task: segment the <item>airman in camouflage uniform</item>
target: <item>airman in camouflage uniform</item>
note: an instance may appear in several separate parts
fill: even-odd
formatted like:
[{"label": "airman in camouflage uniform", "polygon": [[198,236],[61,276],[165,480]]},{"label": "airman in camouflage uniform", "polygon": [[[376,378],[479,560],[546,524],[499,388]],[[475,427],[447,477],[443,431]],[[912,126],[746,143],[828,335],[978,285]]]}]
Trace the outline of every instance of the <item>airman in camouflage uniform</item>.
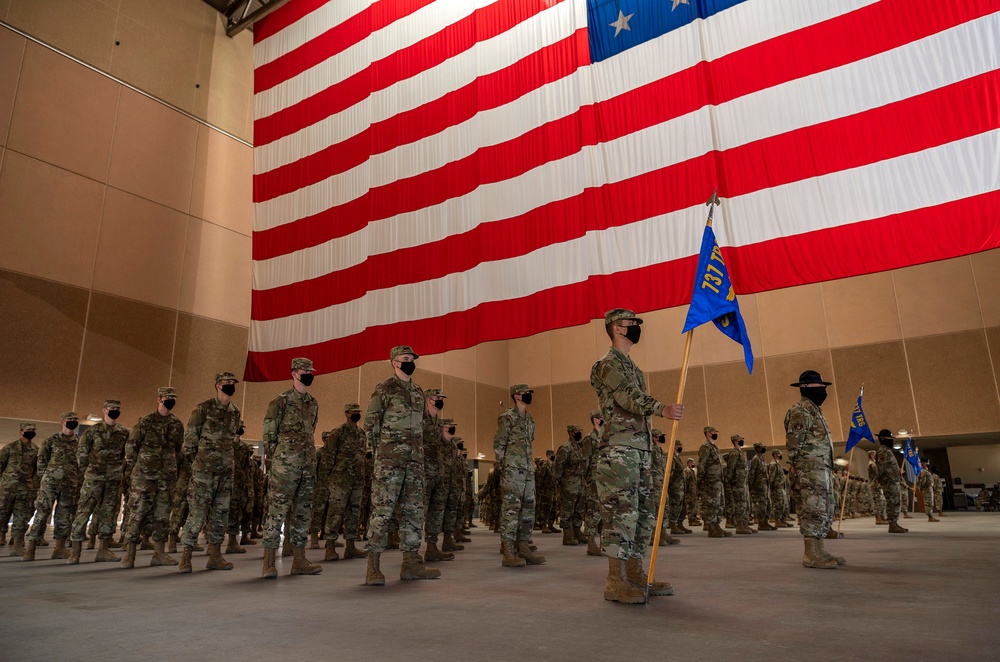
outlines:
[{"label": "airman in camouflage uniform", "polygon": [[80,474],[76,456],[78,441],[75,431],[78,426],[78,416],[74,411],[61,414],[62,430],[43,441],[37,460],[37,470],[41,476],[40,487],[35,505],[34,521],[28,534],[28,544],[23,558],[28,561],[34,561],[35,547],[41,539],[44,527],[52,513],[55,504],[54,533],[55,545],[51,559],[69,559],[70,553],[66,545],[75,513],[80,487]]},{"label": "airman in camouflage uniform", "polygon": [[688,458],[684,470],[685,492],[685,506],[687,513],[688,524],[691,526],[699,526],[703,523],[697,518],[700,511],[700,507],[698,491],[698,480],[695,460],[692,458]]},{"label": "airman in camouflage uniform", "polygon": [[442,552],[438,547],[438,538],[442,532],[449,487],[444,479],[446,475],[443,465],[446,460],[446,447],[451,446],[451,442],[445,443],[444,434],[445,425],[438,415],[444,406],[446,397],[440,389],[426,389],[425,394],[425,412],[422,424],[422,437],[424,468],[424,507],[425,513],[424,536],[426,544],[425,560],[431,562],[454,560],[454,553]]},{"label": "airman in camouflage uniform", "polygon": [[560,525],[563,531],[563,545],[576,545],[587,540],[581,531],[584,511],[584,488],[583,475],[586,468],[582,447],[582,431],[578,425],[567,425],[568,440],[557,450],[555,464],[555,477],[558,482],[560,495]]},{"label": "airman in camouflage uniform", "polygon": [[893,452],[893,436],[890,430],[884,429],[878,433],[878,446],[875,452],[876,480],[884,494],[884,514],[889,526],[889,533],[907,533],[908,529],[901,527],[898,523],[900,512],[899,464]]},{"label": "airman in camouflage uniform", "polygon": [[321,439],[323,443],[316,452],[316,472],[315,487],[313,495],[313,505],[309,528],[309,549],[319,549],[319,537],[324,534],[324,525],[328,516],[329,496],[329,481],[334,459],[329,447],[329,439],[330,431],[321,433]]},{"label": "airman in camouflage uniform", "polygon": [[222,556],[221,547],[228,524],[234,468],[234,445],[241,419],[240,410],[231,400],[235,392],[238,381],[232,372],[220,372],[215,375],[216,396],[201,403],[193,409],[186,427],[182,452],[191,463],[192,473],[188,488],[189,511],[181,536],[184,547],[179,568],[180,573],[192,572],[191,556],[202,528],[206,529],[209,558],[206,567],[210,570],[229,570],[234,566]]},{"label": "airman in camouflage uniform", "polygon": [[[188,492],[192,471],[191,459],[184,455],[183,450],[178,460],[178,474],[173,490],[169,526],[168,553],[176,553],[181,529],[189,515]],[[193,551],[203,551],[202,547],[196,544]]]},{"label": "airman in camouflage uniform", "polygon": [[[252,461],[253,450],[250,445],[242,441],[242,436],[245,431],[245,425],[241,419],[233,446],[234,467],[233,480],[227,529],[228,539],[226,554],[241,554],[246,553],[246,549],[241,546],[240,534],[241,526],[248,517],[248,513],[252,507],[253,492]],[[248,531],[244,528],[243,535],[244,543],[257,544],[248,539]]]},{"label": "airman in camouflage uniform", "polygon": [[703,430],[706,440],[699,449],[696,473],[697,479],[697,490],[699,494],[702,520],[709,533],[708,537],[719,538],[733,535],[719,526],[723,488],[723,476],[721,455],[715,443],[718,437],[718,431],[713,426],[706,426]]},{"label": "airman in camouflage uniform", "polygon": [[[659,518],[659,506],[662,494],[663,478],[666,471],[666,454],[664,450],[666,443],[666,436],[660,429],[652,429],[652,443],[651,468],[652,500],[656,507],[657,518]],[[678,544],[680,540],[672,537],[669,533],[670,518],[669,513],[669,485],[668,488],[668,497],[666,502],[661,524],[660,547],[672,544]],[[655,540],[655,527],[653,536],[651,543]],[[671,469],[673,471],[673,462]]]},{"label": "airman in camouflage uniform", "polygon": [[829,427],[820,407],[825,400],[827,388],[831,383],[823,381],[819,372],[809,370],[802,373],[798,382],[790,385],[800,389],[801,400],[790,408],[785,416],[786,444],[790,461],[796,472],[796,486],[799,493],[798,512],[800,531],[804,537],[805,549],[802,564],[809,568],[834,568],[843,562],[842,558],[833,556],[826,552],[823,542],[826,537],[837,537],[836,531],[830,536],[834,513],[836,495],[833,490],[833,450]]},{"label": "airman in camouflage uniform", "polygon": [[177,394],[171,386],[157,389],[157,410],[139,419],[129,435],[125,451],[125,471],[130,474],[129,517],[122,525],[126,548],[126,555],[122,562],[121,568],[134,568],[137,544],[146,528],[150,528],[155,549],[150,566],[177,565],[177,561],[165,553],[164,546],[167,540],[170,510],[171,492],[176,483],[177,469],[177,457],[183,453],[184,425],[171,411],[176,402]]},{"label": "airman in camouflage uniform", "polygon": [[649,583],[642,566],[642,560],[655,524],[656,506],[652,500],[651,454],[652,450],[650,416],[655,415],[679,421],[683,412],[683,405],[666,405],[647,394],[645,376],[628,354],[640,337],[642,320],[629,310],[619,308],[607,312],[604,317],[605,329],[612,343],[607,353],[592,366],[590,377],[605,422],[596,475],[604,522],[601,551],[609,558],[609,570],[604,589],[604,599],[626,603],[644,603],[647,595],[670,595],[674,588],[667,582]]},{"label": "airman in camouflage uniform", "polygon": [[545,560],[544,556],[532,554],[528,543],[533,529],[535,501],[535,479],[532,446],[534,438],[535,422],[526,408],[531,404],[533,391],[527,384],[520,383],[510,387],[509,394],[514,405],[499,416],[493,442],[496,461],[500,471],[500,482],[502,506],[499,528],[501,538],[502,566],[507,567],[519,567],[529,564],[543,564]]},{"label": "airman in camouflage uniform", "polygon": [[359,514],[359,524],[360,526],[359,535],[363,540],[368,540],[368,523],[370,520],[371,512],[372,482],[374,470],[374,451],[368,447],[365,451],[363,464],[364,470],[364,485],[362,493],[362,499]]},{"label": "airman in camouflage uniform", "polygon": [[100,543],[95,562],[116,562],[122,560],[110,551],[109,546],[115,531],[120,504],[125,448],[129,434],[127,429],[114,421],[120,416],[121,401],[108,399],[103,404],[103,420],[91,426],[83,434],[77,446],[77,461],[80,468],[84,472],[83,483],[71,532],[73,547],[68,564],[78,564],[88,519],[93,515],[97,524]]},{"label": "airman in camouflage uniform", "polygon": [[445,487],[446,493],[442,516],[442,527],[444,534],[442,549],[444,552],[463,551],[465,545],[459,544],[468,540],[462,535],[459,525],[459,515],[464,499],[464,487],[463,476],[466,466],[459,456],[465,444],[462,438],[454,435],[457,425],[453,419],[446,419],[442,422],[446,428],[443,433],[442,452],[441,480]]},{"label": "airman in camouflage uniform", "polygon": [[335,548],[341,527],[344,532],[345,544],[344,559],[365,558],[367,553],[357,549],[355,545],[360,526],[363,494],[365,487],[365,432],[358,426],[361,416],[361,406],[356,403],[346,403],[344,407],[345,423],[328,433],[325,447],[330,454],[331,464],[328,485],[329,500],[324,528],[326,543],[325,561],[334,561],[340,558]]},{"label": "airman in camouflage uniform", "polygon": [[684,444],[678,439],[675,443],[675,453],[670,472],[670,478],[668,488],[668,516],[665,520],[671,534],[689,534],[693,531],[684,527],[683,523],[686,504],[685,497],[685,489],[686,485],[684,468],[681,456]]},{"label": "airman in camouflage uniform", "polygon": [[886,505],[884,493],[878,480],[878,472],[876,459],[877,455],[876,451],[868,451],[869,462],[867,467],[869,483],[872,495],[875,518],[877,525],[884,525],[889,523],[886,517]]},{"label": "airman in camouflage uniform", "polygon": [[554,533],[549,522],[554,522],[555,497],[557,486],[554,474],[554,451],[547,450],[545,459],[535,457],[536,477],[536,528],[540,529],[542,533],[547,534]]},{"label": "airman in camouflage uniform", "polygon": [[924,511],[928,517],[928,521],[934,522],[941,521],[934,517],[934,513],[936,509],[935,503],[934,484],[933,477],[927,460],[922,460],[922,469],[918,475],[917,480],[917,486],[922,492],[924,503]]},{"label": "airman in camouflage uniform", "polygon": [[744,438],[738,434],[730,436],[733,449],[726,456],[725,480],[728,485],[732,501],[732,512],[737,534],[750,534],[754,532],[748,525],[749,511],[749,498],[747,485],[748,473],[748,463],[743,450]]},{"label": "airman in camouflage uniform", "polygon": [[602,414],[600,410],[592,410],[589,415],[593,430],[583,439],[582,450],[585,464],[584,477],[585,512],[584,521],[588,548],[587,555],[594,556],[602,556],[600,538],[602,526],[602,519],[596,479],[596,471],[600,452],[600,448],[603,426]]},{"label": "airman in camouflage uniform", "polygon": [[939,474],[936,468],[932,470],[934,483],[935,502],[935,512],[941,517],[947,516],[943,512],[944,491],[945,481]]},{"label": "airman in camouflage uniform", "polygon": [[272,399],[265,416],[262,435],[267,457],[271,458],[269,487],[270,495],[263,542],[264,554],[262,578],[276,578],[275,559],[283,524],[286,537],[291,539],[293,559],[290,575],[315,575],[322,572],[322,567],[306,560],[305,547],[308,537],[316,477],[316,453],[314,437],[318,414],[318,402],[307,391],[313,380],[313,365],[311,360],[302,357],[291,360],[292,387]]},{"label": "airman in camouflage uniform", "polygon": [[392,377],[377,385],[368,405],[364,425],[369,448],[374,450],[371,515],[368,526],[368,566],[366,572],[366,586],[384,586],[385,579],[380,569],[380,557],[387,547],[390,525],[399,504],[400,547],[404,558],[400,573],[401,580],[440,578],[440,571],[426,566],[418,553],[424,521],[423,420],[426,405],[423,390],[411,379],[418,356],[408,345],[392,347],[389,358],[394,372]]},{"label": "airman in camouflage uniform", "polygon": [[32,516],[36,493],[35,486],[39,448],[32,440],[36,434],[36,426],[32,423],[21,423],[19,438],[0,449],[0,522],[6,524],[12,515],[11,539],[12,549],[9,556],[21,556],[25,553],[24,540],[28,525],[28,521]]},{"label": "airman in camouflage uniform", "polygon": [[757,441],[754,445],[754,454],[749,466],[747,482],[753,504],[758,530],[767,531],[778,529],[770,525],[769,521],[771,516],[772,508],[768,475],[768,466],[765,459],[766,448],[763,443]]},{"label": "airman in camouflage uniform", "polygon": [[773,460],[768,466],[768,477],[769,493],[773,511],[774,524],[778,528],[789,528],[792,526],[786,521],[789,515],[788,488],[788,481],[780,462],[782,458],[779,449],[775,449],[771,452]]}]

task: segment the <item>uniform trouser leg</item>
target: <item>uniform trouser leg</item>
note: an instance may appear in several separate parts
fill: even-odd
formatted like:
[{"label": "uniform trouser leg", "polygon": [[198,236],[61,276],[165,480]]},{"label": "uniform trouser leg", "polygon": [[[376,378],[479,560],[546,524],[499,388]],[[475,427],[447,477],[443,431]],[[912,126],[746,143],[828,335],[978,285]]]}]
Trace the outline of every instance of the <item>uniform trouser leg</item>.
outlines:
[{"label": "uniform trouser leg", "polygon": [[263,547],[275,550],[279,545],[282,525],[287,523],[286,536],[289,536],[293,547],[304,547],[308,539],[312,513],[312,502],[315,485],[315,470],[311,467],[301,467],[281,462],[276,459],[271,468],[270,499],[264,529]]},{"label": "uniform trouser leg", "polygon": [[698,490],[700,499],[701,518],[705,524],[718,524],[720,520],[721,506],[721,502],[723,495],[723,490],[721,481],[714,480],[707,480],[699,486]]},{"label": "uniform trouser leg", "polygon": [[589,480],[585,488],[586,511],[585,518],[585,527],[588,535],[595,535],[600,529],[602,519],[600,506],[600,502],[597,491],[596,480]]},{"label": "uniform trouser leg", "polygon": [[172,481],[167,478],[151,477],[138,477],[133,475],[132,490],[129,496],[129,520],[123,524],[125,538],[130,542],[137,542],[148,531],[152,539],[157,542],[166,542],[169,521]]},{"label": "uniform trouser leg", "polygon": [[325,485],[321,488],[314,489],[313,500],[313,504],[309,528],[310,533],[315,532],[320,533],[324,533],[324,524],[328,515],[329,491],[329,487]]},{"label": "uniform trouser leg", "polygon": [[[425,474],[425,516],[426,520],[424,532],[425,542],[434,543],[443,530],[445,510],[448,499],[448,486],[438,472]],[[457,508],[456,510],[456,522],[457,520]]]},{"label": "uniform trouser leg", "polygon": [[195,547],[201,530],[205,529],[207,542],[213,545],[222,544],[227,525],[231,498],[232,472],[222,473],[195,471],[192,475],[188,490],[189,513],[184,526],[182,538],[185,547]]},{"label": "uniform trouser leg", "polygon": [[240,497],[232,497],[230,500],[229,515],[228,514],[226,533],[231,536],[238,536],[240,531],[240,526],[242,522],[246,508],[246,504],[245,497],[241,495]]},{"label": "uniform trouser leg", "polygon": [[458,523],[459,509],[459,496],[457,491],[454,487],[454,482],[446,479],[445,484],[447,495],[445,501],[442,524],[442,530],[449,533],[453,532]]},{"label": "uniform trouser leg", "polygon": [[885,519],[890,522],[897,522],[900,515],[901,507],[901,497],[899,485],[896,483],[885,486],[882,490],[884,494]]},{"label": "uniform trouser leg", "polygon": [[605,556],[621,559],[642,558],[652,536],[658,504],[653,503],[653,496],[650,452],[642,450],[618,446],[601,447],[595,476],[604,520],[602,536],[602,550]]},{"label": "uniform trouser leg", "polygon": [[[110,479],[95,479],[91,478],[84,481],[77,506],[77,513],[74,519],[71,534],[71,541],[82,541],[87,533],[87,524],[93,514],[93,521],[91,525],[91,530],[102,539],[109,539],[113,536],[115,521],[117,516],[118,488],[119,481]],[[114,505],[114,514],[110,513],[112,501]],[[105,523],[105,518],[111,521]]]},{"label": "uniform trouser leg", "polygon": [[683,513],[684,507],[684,496],[683,487],[675,488],[672,484],[668,486],[668,503],[667,501],[668,512],[664,519],[664,523],[678,523],[682,521],[684,517]]},{"label": "uniform trouser leg", "polygon": [[[65,511],[58,487],[58,485],[47,484],[43,481],[34,506],[35,511],[34,519],[26,537],[27,540],[37,542],[41,540],[44,529],[51,515],[57,499],[61,508]],[[66,540],[69,531],[64,519],[61,524],[60,519],[57,515],[54,538],[58,540]]]},{"label": "uniform trouser leg", "polygon": [[831,471],[823,458],[799,458],[795,466],[798,475],[799,507],[799,522],[801,534],[805,537],[822,538],[826,536],[834,519],[836,497],[834,493]]},{"label": "uniform trouser leg", "polygon": [[378,448],[373,472],[371,514],[368,526],[369,551],[383,552],[387,547],[390,524],[399,505],[399,517],[400,547],[402,551],[415,551],[419,549],[424,518],[424,499],[423,492],[424,480],[422,459],[409,444],[393,442],[382,442]]},{"label": "uniform trouser leg", "polygon": [[513,542],[519,538],[525,542],[530,538],[533,527],[535,504],[535,490],[534,473],[528,469],[505,468],[501,477],[501,513],[499,531],[503,542]]},{"label": "uniform trouser leg", "polygon": [[17,486],[0,489],[0,518],[6,523],[12,516],[11,531],[12,539],[19,537],[27,532],[28,522],[31,518],[34,511],[34,501],[29,489]]}]

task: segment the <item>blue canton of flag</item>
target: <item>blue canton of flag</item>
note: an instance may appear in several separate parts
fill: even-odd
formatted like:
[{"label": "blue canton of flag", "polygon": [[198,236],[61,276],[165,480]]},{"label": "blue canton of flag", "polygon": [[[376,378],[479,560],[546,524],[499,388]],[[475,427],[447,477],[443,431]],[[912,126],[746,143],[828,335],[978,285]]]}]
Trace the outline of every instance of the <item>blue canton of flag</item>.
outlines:
[{"label": "blue canton of flag", "polygon": [[922,471],[917,451],[912,442],[912,438],[908,438],[904,452],[904,459],[906,463],[906,470],[909,483],[915,482],[917,475]]},{"label": "blue canton of flag", "polygon": [[589,43],[591,62],[595,63],[635,46],[687,25],[698,19],[705,19],[746,0],[587,0]]},{"label": "blue canton of flag", "polygon": [[716,327],[723,333],[743,346],[745,359],[748,371],[752,373],[753,361],[752,348],[726,266],[711,226],[707,225],[704,233],[695,280],[694,291],[682,334],[709,321],[713,321]]},{"label": "blue canton of flag", "polygon": [[874,442],[874,438],[868,424],[862,408],[862,393],[858,399],[851,418],[851,425],[845,449],[847,453],[863,439],[867,439]]}]

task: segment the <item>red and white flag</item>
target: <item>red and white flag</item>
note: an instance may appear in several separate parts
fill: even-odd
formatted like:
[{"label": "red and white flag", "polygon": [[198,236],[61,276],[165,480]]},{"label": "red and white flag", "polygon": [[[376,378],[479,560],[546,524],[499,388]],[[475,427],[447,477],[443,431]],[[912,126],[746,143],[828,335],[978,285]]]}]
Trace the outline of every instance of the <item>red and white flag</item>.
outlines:
[{"label": "red and white flag", "polygon": [[714,227],[740,294],[851,276],[963,255],[1000,246],[1000,1],[929,2],[921,0],[292,0],[255,26],[255,149],[252,319],[246,380],[286,379],[291,357],[308,355],[324,373],[387,357],[390,346],[407,343],[420,353],[434,353],[588,322],[616,305],[649,311],[688,303],[708,198],[716,187],[723,202]]}]

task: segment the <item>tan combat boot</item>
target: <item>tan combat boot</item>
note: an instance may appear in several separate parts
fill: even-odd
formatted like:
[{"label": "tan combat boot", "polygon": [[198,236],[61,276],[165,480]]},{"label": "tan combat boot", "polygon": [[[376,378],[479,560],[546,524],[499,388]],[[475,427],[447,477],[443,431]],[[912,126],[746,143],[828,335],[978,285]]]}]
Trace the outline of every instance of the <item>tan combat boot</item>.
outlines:
[{"label": "tan combat boot", "polygon": [[346,542],[344,556],[345,559],[350,559],[363,558],[367,556],[367,552],[360,550],[356,548],[354,539],[347,539]]},{"label": "tan combat boot", "polygon": [[442,575],[439,569],[427,567],[423,564],[415,551],[403,551],[403,560],[400,571],[400,580],[436,579]]},{"label": "tan combat boot", "polygon": [[586,536],[579,527],[574,526],[574,535],[579,543],[586,544],[587,540]]},{"label": "tan combat boot", "polygon": [[51,555],[50,559],[68,559],[70,555],[69,549],[67,548],[65,539],[56,539],[56,544]]},{"label": "tan combat boot", "polygon": [[[680,540],[671,536],[667,533],[661,532],[659,546],[664,546],[678,544],[680,543]],[[653,540],[649,541],[652,545]]]},{"label": "tan combat boot", "polygon": [[225,551],[226,554],[244,554],[247,550],[239,545],[236,535],[232,534],[228,536],[228,542],[227,547]]},{"label": "tan combat boot", "polygon": [[118,562],[122,559],[116,555],[109,549],[110,541],[106,539],[101,539],[99,545],[97,553],[95,558],[95,562]]},{"label": "tan combat boot", "polygon": [[230,570],[234,567],[232,563],[227,561],[222,555],[221,550],[221,544],[214,544],[208,543],[208,555],[209,557],[206,566],[207,570]]},{"label": "tan combat boot", "polygon": [[687,532],[676,522],[671,522],[669,529],[670,534],[678,535],[682,535]]},{"label": "tan combat boot", "polygon": [[836,559],[828,555],[824,555],[822,545],[822,538],[804,537],[804,541],[805,547],[802,562],[803,566],[808,568],[831,569],[836,567],[837,563]]},{"label": "tan combat boot", "polygon": [[383,586],[385,582],[385,578],[380,569],[380,552],[370,552],[368,552],[368,559],[365,584],[368,586]]},{"label": "tan combat boot", "polygon": [[9,556],[11,557],[18,556],[23,557],[25,551],[24,546],[24,533],[19,535],[12,535],[11,541],[12,547]]},{"label": "tan combat boot", "polygon": [[293,561],[289,575],[316,575],[321,573],[323,569],[320,565],[312,563],[305,557],[305,547],[293,547]]},{"label": "tan combat boot", "polygon": [[614,601],[626,604],[646,604],[646,588],[640,589],[630,583],[625,576],[625,562],[616,558],[609,557],[609,571],[604,590],[604,600]]},{"label": "tan combat boot", "polygon": [[140,544],[138,548],[140,550],[146,551],[153,550],[154,546],[149,536],[143,536]]},{"label": "tan combat boot", "polygon": [[464,545],[457,544],[452,534],[446,532],[443,537],[442,551],[448,552],[455,551],[460,551],[464,550]]},{"label": "tan combat boot", "polygon": [[245,528],[242,532],[242,536],[239,545],[256,545],[257,543],[248,532]]},{"label": "tan combat boot", "polygon": [[711,531],[711,524],[708,523],[704,523],[702,526],[702,530],[705,531]]},{"label": "tan combat boot", "polygon": [[589,537],[587,547],[587,555],[592,556],[602,556],[601,546],[599,542],[599,537],[595,535]]},{"label": "tan combat boot", "polygon": [[83,544],[82,541],[73,541],[71,544],[71,550],[69,558],[67,563],[72,565],[79,564],[79,562]]},{"label": "tan combat boot", "polygon": [[889,524],[888,520],[885,519],[880,517],[881,516],[876,515],[875,518],[875,524],[878,525],[887,525]]},{"label": "tan combat boot", "polygon": [[927,514],[929,523],[930,522],[938,522],[941,521],[937,518],[935,518],[932,512],[928,512]]},{"label": "tan combat boot", "polygon": [[940,517],[947,517],[947,515],[940,509],[939,509],[934,512]]},{"label": "tan combat boot", "polygon": [[831,527],[826,535],[826,539],[839,539],[844,537],[844,533],[837,531],[832,528]]},{"label": "tan combat boot", "polygon": [[171,533],[168,540],[167,551],[170,553],[176,553],[177,551],[178,535],[175,533]]},{"label": "tan combat boot", "polygon": [[263,565],[261,577],[267,579],[273,579],[277,577],[276,561],[277,549],[264,547]]},{"label": "tan combat boot", "polygon": [[525,560],[528,565],[538,565],[545,564],[546,559],[543,555],[534,554],[527,542],[521,541],[516,541],[516,552],[519,557]]},{"label": "tan combat boot", "polygon": [[642,559],[636,558],[632,558],[624,562],[625,575],[628,582],[637,588],[645,591],[648,585],[650,595],[659,596],[666,596],[674,594],[673,586],[668,582],[655,582],[649,586],[648,578],[642,566]]},{"label": "tan combat boot", "polygon": [[309,549],[318,549],[320,548],[319,544],[318,531],[313,531],[310,535]]},{"label": "tan combat boot", "polygon": [[729,517],[725,518],[724,528],[729,529],[736,528],[736,527],[734,523]]},{"label": "tan combat boot", "polygon": [[286,534],[284,540],[282,544],[281,557],[288,557],[292,555],[292,543],[290,534]]},{"label": "tan combat boot", "polygon": [[501,546],[501,552],[503,556],[502,561],[502,567],[521,567],[526,565],[526,560],[520,556],[515,552],[513,541],[502,541]]},{"label": "tan combat boot", "polygon": [[846,565],[846,559],[843,557],[831,555],[825,548],[824,544],[823,539],[819,539],[819,551],[823,556],[834,560],[837,565]]},{"label": "tan combat boot", "polygon": [[744,534],[751,534],[755,532],[749,527],[747,520],[740,520],[736,522],[736,528],[735,533],[743,535]]},{"label": "tan combat boot", "polygon": [[188,574],[192,572],[192,562],[191,558],[193,549],[185,546],[182,552],[182,556],[179,564],[178,571],[181,574]]},{"label": "tan combat boot", "polygon": [[340,559],[340,555],[337,553],[335,544],[336,540],[335,539],[327,538],[325,545],[325,550],[324,561],[336,561]]},{"label": "tan combat boot", "polygon": [[912,517],[912,515],[908,512],[904,512],[903,514],[903,518],[907,519],[911,519]]},{"label": "tan combat boot", "polygon": [[29,540],[25,548],[22,556],[22,560],[27,561],[34,561],[35,559],[36,541]]},{"label": "tan combat boot", "polygon": [[897,521],[889,521],[889,526],[888,533],[908,533],[909,530],[900,526]]},{"label": "tan combat boot", "polygon": [[133,542],[126,542],[125,554],[120,567],[124,569],[133,569],[135,564],[135,558],[137,547],[137,543]]},{"label": "tan combat boot", "polygon": [[178,561],[167,554],[164,550],[164,541],[154,541],[154,552],[151,559],[150,564],[151,567],[158,566],[173,566],[178,565]]},{"label": "tan combat boot", "polygon": [[541,533],[545,534],[549,534],[553,533],[551,529],[549,527],[547,523],[540,528]]},{"label": "tan combat boot", "polygon": [[456,528],[453,534],[455,541],[460,543],[471,542],[471,539],[465,536],[462,531],[460,527],[456,527]]},{"label": "tan combat boot", "polygon": [[89,536],[87,545],[86,549],[91,550],[95,549],[96,539],[96,533]]},{"label": "tan combat boot", "polygon": [[50,546],[50,544],[47,539],[43,536],[38,542],[37,546],[40,547],[46,547]]},{"label": "tan combat boot", "polygon": [[570,527],[565,527],[562,529],[563,535],[562,545],[569,546],[574,546],[579,544],[577,539]]},{"label": "tan combat boot", "polygon": [[424,557],[426,561],[431,562],[449,561],[454,559],[455,555],[452,553],[444,552],[438,549],[436,540],[427,543]]}]

